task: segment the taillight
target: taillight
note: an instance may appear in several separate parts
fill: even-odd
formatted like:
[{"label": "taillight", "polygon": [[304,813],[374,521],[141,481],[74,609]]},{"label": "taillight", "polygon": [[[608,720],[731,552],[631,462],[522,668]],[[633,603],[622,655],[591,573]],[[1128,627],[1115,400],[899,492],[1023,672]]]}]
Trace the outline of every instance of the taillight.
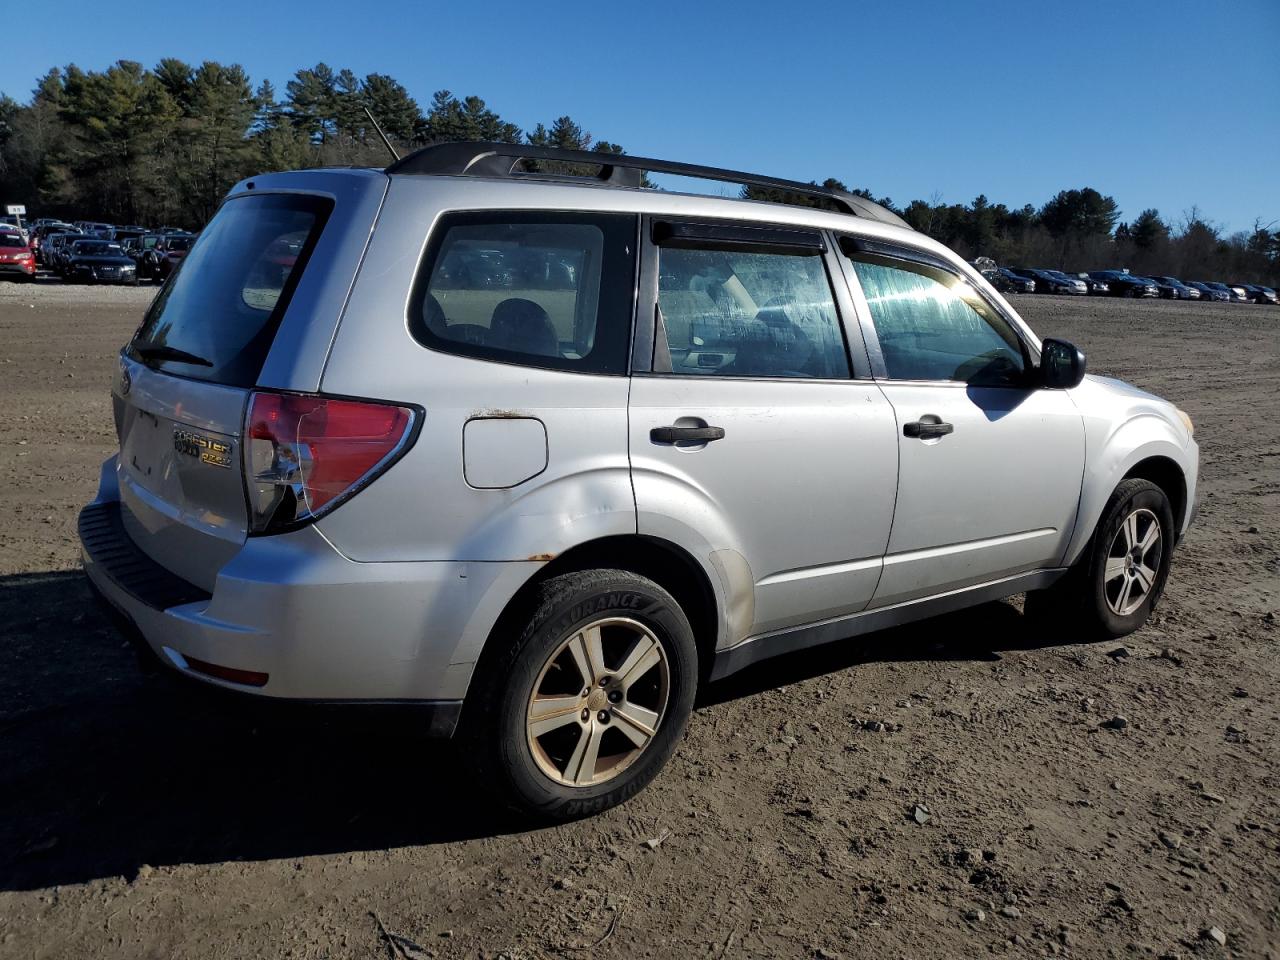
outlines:
[{"label": "taillight", "polygon": [[249,401],[244,434],[245,481],[250,510],[250,533],[276,533],[307,523],[331,509],[386,470],[406,450],[418,417],[413,408],[374,402],[332,399],[313,395],[254,392]]}]

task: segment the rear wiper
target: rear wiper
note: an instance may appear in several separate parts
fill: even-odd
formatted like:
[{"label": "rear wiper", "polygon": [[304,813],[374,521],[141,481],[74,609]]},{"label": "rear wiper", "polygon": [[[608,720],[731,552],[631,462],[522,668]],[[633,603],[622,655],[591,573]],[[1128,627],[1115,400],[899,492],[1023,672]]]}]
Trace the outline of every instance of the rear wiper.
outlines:
[{"label": "rear wiper", "polygon": [[134,345],[133,350],[144,360],[166,360],[201,366],[212,367],[213,363],[207,359],[177,348],[165,345],[138,346]]}]

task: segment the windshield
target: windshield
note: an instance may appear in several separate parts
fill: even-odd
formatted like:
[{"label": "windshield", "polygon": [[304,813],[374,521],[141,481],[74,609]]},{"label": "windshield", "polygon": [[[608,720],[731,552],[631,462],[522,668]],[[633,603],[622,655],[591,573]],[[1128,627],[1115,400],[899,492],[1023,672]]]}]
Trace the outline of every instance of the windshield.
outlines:
[{"label": "windshield", "polygon": [[0,247],[11,247],[25,248],[26,245],[19,236],[10,234],[0,234]]},{"label": "windshield", "polygon": [[167,241],[166,245],[166,249],[172,251],[186,251],[190,249],[193,242],[191,238],[174,238]]},{"label": "windshield", "polygon": [[[263,194],[232,199],[222,206],[194,244],[189,237],[169,241],[192,248],[172,278],[156,298],[128,349],[136,358],[184,376],[245,387],[255,384],[284,311],[332,207],[331,201],[309,196]],[[176,358],[184,354],[193,359],[190,363]]]},{"label": "windshield", "polygon": [[73,245],[73,250],[76,255],[87,256],[123,256],[123,251],[120,245],[106,242],[78,241]]}]

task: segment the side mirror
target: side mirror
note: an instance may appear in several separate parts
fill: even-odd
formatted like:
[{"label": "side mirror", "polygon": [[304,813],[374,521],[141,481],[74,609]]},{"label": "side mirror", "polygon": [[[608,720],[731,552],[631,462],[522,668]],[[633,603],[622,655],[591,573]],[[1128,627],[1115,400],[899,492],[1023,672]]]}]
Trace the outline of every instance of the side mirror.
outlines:
[{"label": "side mirror", "polygon": [[1057,389],[1067,389],[1080,385],[1086,370],[1086,359],[1084,353],[1072,343],[1061,339],[1045,338],[1041,345],[1041,385],[1046,388]]}]

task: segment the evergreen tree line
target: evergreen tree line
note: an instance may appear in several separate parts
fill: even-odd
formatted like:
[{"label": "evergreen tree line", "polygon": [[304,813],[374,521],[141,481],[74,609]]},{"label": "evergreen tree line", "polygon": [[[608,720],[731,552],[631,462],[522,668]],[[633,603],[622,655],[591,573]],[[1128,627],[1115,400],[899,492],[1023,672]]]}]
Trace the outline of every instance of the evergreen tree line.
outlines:
[{"label": "evergreen tree line", "polygon": [[[622,145],[595,138],[567,115],[527,131],[497,114],[479,97],[436,91],[425,111],[395,78],[374,72],[363,77],[322,64],[297,71],[281,96],[268,80],[254,86],[243,67],[208,61],[196,66],[168,57],[149,70],[133,61],[120,61],[102,71],[86,71],[74,65],[52,69],[39,80],[27,104],[0,93],[0,199],[25,203],[37,215],[195,228],[206,222],[228,187],[242,177],[269,171],[340,164],[383,166],[389,158],[363,110],[367,106],[401,153],[434,141],[489,140],[623,154]],[[1280,224],[1256,221],[1252,229],[1226,234],[1194,207],[1171,221],[1152,208],[1123,223],[1116,200],[1089,187],[1061,191],[1041,207],[1010,208],[979,196],[968,204],[946,204],[937,196],[900,205],[861,188],[851,191],[891,208],[917,229],[968,257],[987,256],[1002,264],[1053,267],[1073,272],[1121,266],[1138,273],[1280,285]],[[743,196],[813,204],[821,201],[746,189]],[[848,190],[842,182],[829,178],[823,185]]]}]

